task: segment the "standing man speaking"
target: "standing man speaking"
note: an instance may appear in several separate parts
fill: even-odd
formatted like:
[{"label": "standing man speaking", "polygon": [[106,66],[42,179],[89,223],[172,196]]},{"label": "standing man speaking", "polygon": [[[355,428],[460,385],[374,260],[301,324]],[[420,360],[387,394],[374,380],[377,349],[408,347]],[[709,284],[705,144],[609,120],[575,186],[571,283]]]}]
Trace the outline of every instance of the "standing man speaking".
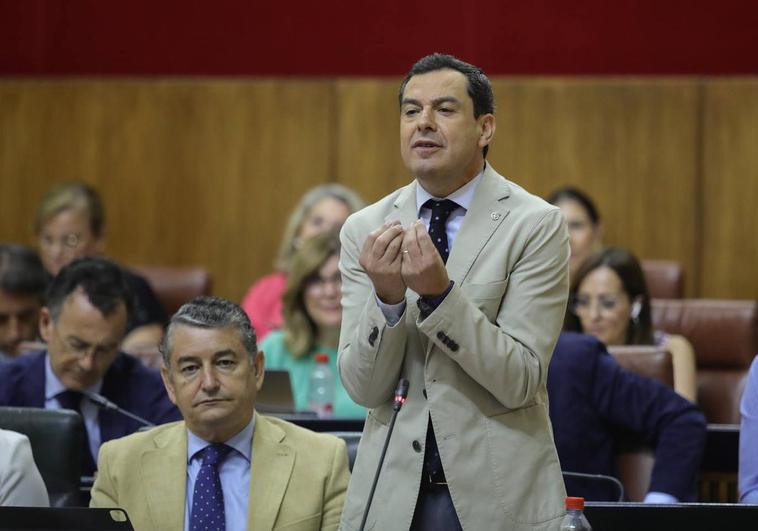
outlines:
[{"label": "standing man speaking", "polygon": [[408,401],[399,415],[365,529],[422,530],[556,530],[563,514],[564,486],[548,417],[546,379],[551,354],[562,324],[567,299],[569,246],[561,212],[498,174],[484,159],[495,131],[494,100],[489,80],[480,69],[448,55],[434,54],[418,60],[400,86],[400,141],[402,157],[415,181],[351,216],[342,229],[343,317],[338,366],[345,387],[356,402],[370,408],[343,513],[342,530],[354,530],[359,526],[392,414],[393,392],[400,376],[410,380]]}]

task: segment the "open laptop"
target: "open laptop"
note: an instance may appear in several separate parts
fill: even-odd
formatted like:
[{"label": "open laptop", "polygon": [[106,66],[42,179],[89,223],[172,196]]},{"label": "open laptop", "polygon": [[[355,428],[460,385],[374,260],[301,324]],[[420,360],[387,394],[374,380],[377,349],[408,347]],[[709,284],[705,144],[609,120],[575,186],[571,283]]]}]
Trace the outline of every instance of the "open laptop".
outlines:
[{"label": "open laptop", "polygon": [[295,407],[289,372],[285,370],[274,370],[266,369],[263,386],[257,395],[255,409],[263,414],[286,414],[295,412]]},{"label": "open laptop", "polygon": [[76,507],[56,508],[21,507],[0,507],[0,531],[101,531],[134,531],[125,511],[121,509],[109,509],[101,508],[97,509]]}]

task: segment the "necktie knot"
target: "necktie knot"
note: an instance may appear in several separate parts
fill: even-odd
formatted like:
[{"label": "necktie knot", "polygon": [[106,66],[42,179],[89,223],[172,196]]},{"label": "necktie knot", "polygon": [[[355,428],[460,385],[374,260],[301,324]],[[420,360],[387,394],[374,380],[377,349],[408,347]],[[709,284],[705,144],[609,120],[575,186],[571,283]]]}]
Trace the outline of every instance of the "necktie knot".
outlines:
[{"label": "necktie knot", "polygon": [[196,454],[202,459],[202,467],[208,466],[217,467],[220,462],[227,456],[232,449],[231,447],[221,443],[217,443],[206,446]]},{"label": "necktie knot", "polygon": [[425,207],[431,209],[432,213],[431,222],[440,223],[445,224],[449,215],[460,205],[449,199],[437,200],[439,199],[429,199],[422,205]]},{"label": "necktie knot", "polygon": [[80,412],[81,406],[81,402],[84,395],[80,392],[71,390],[66,390],[56,395],[55,397],[62,409],[70,409],[75,411]]}]

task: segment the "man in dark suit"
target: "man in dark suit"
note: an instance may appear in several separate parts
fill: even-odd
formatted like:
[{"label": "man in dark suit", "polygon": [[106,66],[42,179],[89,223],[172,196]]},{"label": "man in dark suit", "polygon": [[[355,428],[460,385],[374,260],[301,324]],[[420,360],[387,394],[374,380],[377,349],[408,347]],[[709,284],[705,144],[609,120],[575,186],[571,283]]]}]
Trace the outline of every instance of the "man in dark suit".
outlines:
[{"label": "man in dark suit", "polygon": [[179,412],[168,399],[158,372],[145,367],[135,358],[119,351],[132,303],[130,294],[122,270],[110,261],[100,258],[84,258],[75,261],[62,269],[48,288],[47,303],[40,313],[40,334],[49,346],[47,350],[19,358],[0,367],[0,405],[74,409],[82,415],[86,433],[82,462],[83,475],[91,475],[95,468],[96,457],[102,442],[130,434],[141,426],[138,422],[115,411],[101,410],[83,395],[82,391],[99,393],[126,410],[155,423],[161,423],[180,419]]},{"label": "man in dark suit", "polygon": [[[672,389],[658,382],[624,370],[607,351],[603,344],[591,336],[566,332],[560,335],[549,367],[547,384],[550,412],[555,441],[562,467],[566,471],[616,476],[614,451],[619,433],[631,434],[655,449],[655,463],[646,502],[669,503],[695,501],[695,483],[705,443],[706,425],[704,416],[695,405],[680,396]],[[566,488],[568,496],[581,496],[588,500],[603,501],[616,499],[612,488],[582,479],[566,478]]]}]

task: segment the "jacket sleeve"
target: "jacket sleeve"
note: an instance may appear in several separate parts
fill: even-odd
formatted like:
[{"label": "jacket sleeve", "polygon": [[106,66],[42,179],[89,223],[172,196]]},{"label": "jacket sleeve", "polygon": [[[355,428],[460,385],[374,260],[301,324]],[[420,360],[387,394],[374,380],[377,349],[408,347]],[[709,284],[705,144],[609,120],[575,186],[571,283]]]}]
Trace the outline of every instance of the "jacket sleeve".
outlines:
[{"label": "jacket sleeve", "polygon": [[508,408],[519,408],[532,403],[537,392],[545,385],[550,358],[564,319],[568,289],[568,239],[564,221],[559,209],[550,209],[535,220],[517,260],[507,276],[504,291],[494,283],[489,291],[485,290],[479,297],[500,296],[495,323],[478,306],[486,301],[468,293],[466,284],[454,287],[440,305],[425,319],[418,323],[418,328],[469,375]]},{"label": "jacket sleeve", "polygon": [[740,503],[758,503],[758,357],[753,360],[750,370],[746,386],[741,402],[740,410],[741,414],[741,424],[739,444],[739,465],[738,470]]},{"label": "jacket sleeve", "polygon": [[341,440],[337,440],[333,446],[334,450],[332,458],[332,463],[331,472],[326,481],[324,505],[321,527],[322,531],[336,531],[339,525],[341,515],[345,499],[349,477],[349,470],[346,444]]},{"label": "jacket sleeve", "polygon": [[341,247],[340,267],[342,278],[342,303],[343,311],[338,358],[338,367],[342,383],[350,396],[356,403],[369,408],[374,408],[390,400],[400,374],[407,337],[405,322],[407,310],[401,317],[398,323],[390,327],[376,302],[374,290],[370,280],[359,264],[358,260],[363,242],[354,223],[355,219],[351,218],[344,224],[341,234]]},{"label": "jacket sleeve", "polygon": [[111,445],[105,442],[100,448],[98,460],[98,471],[91,492],[90,507],[109,508],[119,507],[118,498],[114,482],[110,474],[110,451]]},{"label": "jacket sleeve", "polygon": [[705,418],[696,406],[680,396],[672,389],[660,383],[625,370],[606,352],[598,357],[592,387],[592,401],[597,405],[600,415],[617,429],[634,432],[647,444],[655,449],[655,461],[649,491],[671,494],[680,501],[695,501],[696,479],[705,444],[706,430]]}]

